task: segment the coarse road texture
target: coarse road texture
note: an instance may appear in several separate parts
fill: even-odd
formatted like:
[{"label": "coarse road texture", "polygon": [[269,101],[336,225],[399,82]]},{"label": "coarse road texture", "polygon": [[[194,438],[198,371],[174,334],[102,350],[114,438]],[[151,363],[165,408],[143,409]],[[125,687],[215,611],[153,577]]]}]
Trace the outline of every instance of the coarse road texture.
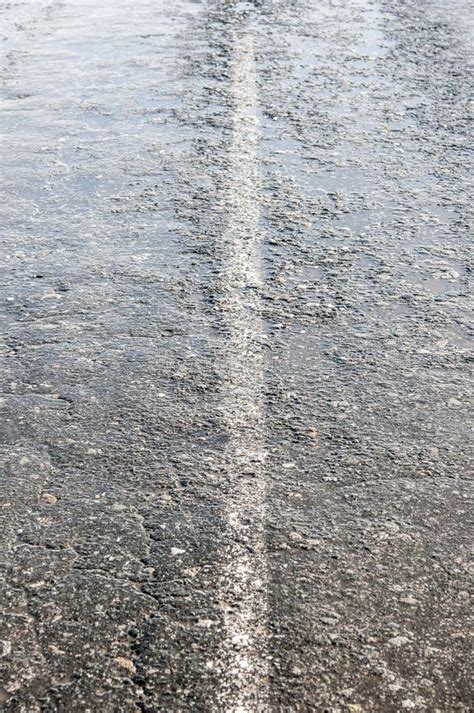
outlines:
[{"label": "coarse road texture", "polygon": [[0,708],[9,713],[175,711],[246,713],[273,711],[394,712],[408,710],[441,713],[470,710],[468,620],[469,225],[473,10],[468,0],[48,0],[0,2],[1,233],[2,379],[0,542]]}]

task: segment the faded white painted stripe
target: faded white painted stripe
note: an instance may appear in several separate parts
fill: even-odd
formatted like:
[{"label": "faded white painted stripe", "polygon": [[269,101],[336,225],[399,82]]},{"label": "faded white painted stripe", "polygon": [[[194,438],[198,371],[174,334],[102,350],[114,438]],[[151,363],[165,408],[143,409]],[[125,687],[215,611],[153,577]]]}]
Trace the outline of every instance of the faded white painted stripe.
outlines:
[{"label": "faded white painted stripe", "polygon": [[227,178],[223,196],[227,227],[218,248],[222,260],[218,289],[221,296],[222,322],[226,335],[219,366],[223,417],[229,437],[225,455],[227,490],[225,508],[228,530],[219,590],[225,625],[219,666],[222,680],[221,700],[223,710],[234,713],[247,713],[268,710],[267,584],[268,576],[264,532],[265,510],[265,423],[263,396],[264,367],[261,340],[263,327],[259,312],[259,288],[262,283],[260,240],[258,106],[253,39],[249,34],[236,34],[233,41],[233,56],[231,62],[231,87],[233,103],[233,131],[228,156]]}]

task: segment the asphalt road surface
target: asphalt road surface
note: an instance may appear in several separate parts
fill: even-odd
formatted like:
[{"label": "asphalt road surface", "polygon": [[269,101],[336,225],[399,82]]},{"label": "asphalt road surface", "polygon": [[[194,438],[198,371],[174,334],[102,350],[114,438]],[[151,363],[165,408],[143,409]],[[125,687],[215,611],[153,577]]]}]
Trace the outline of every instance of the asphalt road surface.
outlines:
[{"label": "asphalt road surface", "polygon": [[469,302],[470,138],[474,12],[468,0],[55,0],[13,0],[0,3],[0,172],[2,379],[0,541],[0,708],[9,713],[202,711],[212,713],[422,711],[441,713],[471,710],[469,678]]}]

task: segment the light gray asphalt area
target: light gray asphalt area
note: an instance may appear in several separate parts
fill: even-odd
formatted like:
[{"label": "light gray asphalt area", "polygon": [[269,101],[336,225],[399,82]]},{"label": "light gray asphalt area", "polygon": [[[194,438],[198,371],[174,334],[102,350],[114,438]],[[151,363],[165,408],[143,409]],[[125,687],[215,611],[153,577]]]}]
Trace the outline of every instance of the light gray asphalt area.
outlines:
[{"label": "light gray asphalt area", "polygon": [[469,574],[470,223],[471,215],[472,9],[466,0],[263,0],[251,2],[175,0],[17,0],[0,4],[1,325],[4,338],[1,355],[0,648],[0,710],[12,712],[307,711],[345,712],[470,711]]}]

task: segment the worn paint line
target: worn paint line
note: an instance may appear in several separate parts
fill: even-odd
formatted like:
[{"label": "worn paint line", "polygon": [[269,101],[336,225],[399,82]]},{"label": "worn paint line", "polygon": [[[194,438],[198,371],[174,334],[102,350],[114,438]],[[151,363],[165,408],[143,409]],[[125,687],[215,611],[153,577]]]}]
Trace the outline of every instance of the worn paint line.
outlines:
[{"label": "worn paint line", "polygon": [[225,233],[220,246],[221,266],[218,288],[222,302],[222,327],[226,336],[219,366],[223,419],[228,435],[225,457],[226,473],[225,515],[228,531],[220,580],[220,594],[224,617],[224,633],[220,659],[223,709],[237,713],[268,710],[267,584],[268,578],[264,532],[265,510],[265,420],[263,397],[264,368],[262,345],[263,325],[259,313],[259,289],[262,283],[262,271],[260,241],[258,102],[253,38],[248,34],[236,34],[233,40],[233,54],[231,64],[231,86],[233,110],[233,132],[228,154],[227,182],[223,194],[223,205],[227,216]]}]

